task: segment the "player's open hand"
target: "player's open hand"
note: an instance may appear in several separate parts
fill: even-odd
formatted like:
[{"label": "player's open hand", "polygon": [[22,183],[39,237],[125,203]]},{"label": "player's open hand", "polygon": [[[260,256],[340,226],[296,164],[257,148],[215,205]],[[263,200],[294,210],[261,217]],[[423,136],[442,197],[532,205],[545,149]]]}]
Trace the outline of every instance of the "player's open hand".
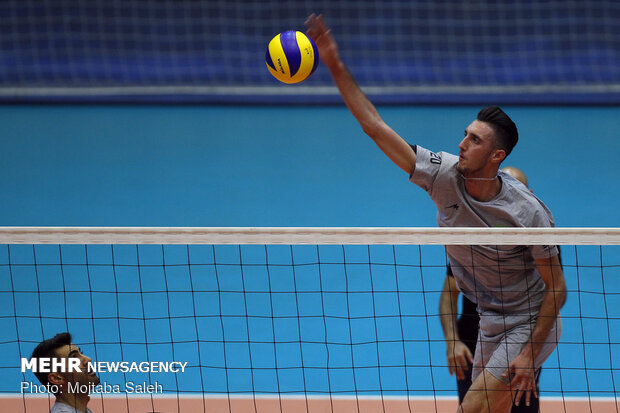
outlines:
[{"label": "player's open hand", "polygon": [[331,34],[331,30],[327,26],[324,21],[322,15],[316,15],[313,13],[308,18],[305,23],[307,29],[307,33],[312,39],[318,47],[321,60],[329,67],[332,64],[336,63],[339,59],[338,48],[336,43]]},{"label": "player's open hand", "polygon": [[525,405],[529,407],[532,394],[538,398],[538,394],[536,384],[535,370],[531,351],[522,351],[510,364],[508,369],[502,376],[505,378],[513,377],[509,383],[514,395],[514,405],[519,406],[521,399],[525,396]]},{"label": "player's open hand", "polygon": [[465,371],[469,370],[469,366],[473,363],[473,355],[467,346],[462,341],[458,340],[447,344],[447,359],[450,376],[456,374],[457,380],[465,380]]}]

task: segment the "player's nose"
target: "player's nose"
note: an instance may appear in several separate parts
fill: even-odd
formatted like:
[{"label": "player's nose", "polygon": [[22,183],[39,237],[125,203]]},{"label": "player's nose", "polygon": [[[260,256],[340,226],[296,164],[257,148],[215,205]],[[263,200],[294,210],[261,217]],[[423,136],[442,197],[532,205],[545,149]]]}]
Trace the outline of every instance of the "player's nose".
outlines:
[{"label": "player's nose", "polygon": [[466,142],[467,138],[465,138],[459,143],[458,147],[461,151],[465,151],[466,149]]}]

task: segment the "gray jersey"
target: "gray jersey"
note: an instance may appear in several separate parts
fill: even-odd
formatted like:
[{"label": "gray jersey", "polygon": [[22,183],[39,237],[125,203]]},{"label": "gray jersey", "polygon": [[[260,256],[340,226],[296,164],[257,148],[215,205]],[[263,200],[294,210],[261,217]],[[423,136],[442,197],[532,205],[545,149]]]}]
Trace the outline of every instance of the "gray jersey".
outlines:
[{"label": "gray jersey", "polygon": [[[444,152],[434,153],[417,145],[417,157],[415,170],[409,180],[428,192],[437,207],[437,222],[440,227],[553,227],[555,222],[549,209],[519,181],[500,170],[499,175],[502,185],[500,192],[495,198],[487,202],[480,202],[471,197],[465,189],[465,181],[456,168],[458,157]],[[458,287],[465,296],[478,304],[479,311],[490,310],[505,313],[537,313],[542,302],[545,285],[536,267],[534,259],[551,257],[558,254],[557,247],[540,245],[528,246],[509,245],[497,246],[445,246]]]},{"label": "gray jersey", "polygon": [[[56,401],[52,408],[51,407],[50,413],[78,413],[78,410],[66,404]],[[90,409],[87,409],[87,413],[92,413]]]}]

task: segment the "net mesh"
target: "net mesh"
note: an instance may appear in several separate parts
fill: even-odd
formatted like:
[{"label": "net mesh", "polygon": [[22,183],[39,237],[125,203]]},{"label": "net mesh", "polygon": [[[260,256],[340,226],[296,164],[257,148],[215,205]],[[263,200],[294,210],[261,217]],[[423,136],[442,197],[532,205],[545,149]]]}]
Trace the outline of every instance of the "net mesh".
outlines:
[{"label": "net mesh", "polygon": [[[497,243],[514,243],[515,230],[479,230],[458,229],[451,235],[442,229],[178,229],[98,229],[11,228],[2,230],[0,256],[0,391],[15,411],[40,411],[33,403],[50,403],[47,394],[22,385],[36,380],[31,372],[20,370],[20,358],[28,358],[36,344],[63,331],[72,332],[76,344],[96,362],[187,362],[183,373],[133,371],[99,373],[107,387],[92,395],[92,411],[135,411],[136,402],[146,409],[172,411],[326,411],[415,411],[417,403],[426,403],[423,411],[451,411],[457,386],[448,373],[445,346],[438,305],[447,263],[444,247],[438,244],[438,235],[447,243],[488,243],[491,235]],[[620,233],[617,229],[551,230],[516,231],[521,244],[560,243],[569,299],[562,311],[564,331],[558,347],[543,367],[540,385],[543,400],[554,404],[555,411],[618,411],[620,324]],[[138,399],[127,383],[155,386],[155,392]],[[127,233],[140,236],[146,244],[127,244]],[[390,237],[409,240],[396,245],[381,245]],[[196,242],[183,244],[179,233]]]},{"label": "net mesh", "polygon": [[389,102],[418,101],[479,102],[481,96],[533,102],[550,101],[604,101],[617,103],[620,92],[620,5],[614,0],[563,1],[404,1],[257,1],[245,0],[197,2],[193,1],[95,0],[84,2],[65,0],[8,0],[0,3],[0,92],[4,99],[75,98],[163,99],[248,102],[254,100],[278,102],[275,96],[297,102],[335,101],[337,97],[327,70],[320,69],[300,87],[282,85],[269,75],[264,62],[265,47],[273,36],[285,30],[304,30],[303,22],[311,12],[324,13],[338,40],[343,58],[367,92]]}]

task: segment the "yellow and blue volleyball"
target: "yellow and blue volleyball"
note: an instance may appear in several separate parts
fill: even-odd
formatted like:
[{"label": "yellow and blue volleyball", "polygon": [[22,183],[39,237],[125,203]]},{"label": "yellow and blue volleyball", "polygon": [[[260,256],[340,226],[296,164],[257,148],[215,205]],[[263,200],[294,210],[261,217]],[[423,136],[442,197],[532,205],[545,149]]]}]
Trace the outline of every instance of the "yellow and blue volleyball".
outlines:
[{"label": "yellow and blue volleyball", "polygon": [[306,79],[316,70],[319,60],[319,55],[318,50],[314,42],[310,38],[300,31],[285,31],[275,36],[269,43],[266,54],[266,62],[269,72],[277,79],[282,82],[289,84],[298,83]]}]

